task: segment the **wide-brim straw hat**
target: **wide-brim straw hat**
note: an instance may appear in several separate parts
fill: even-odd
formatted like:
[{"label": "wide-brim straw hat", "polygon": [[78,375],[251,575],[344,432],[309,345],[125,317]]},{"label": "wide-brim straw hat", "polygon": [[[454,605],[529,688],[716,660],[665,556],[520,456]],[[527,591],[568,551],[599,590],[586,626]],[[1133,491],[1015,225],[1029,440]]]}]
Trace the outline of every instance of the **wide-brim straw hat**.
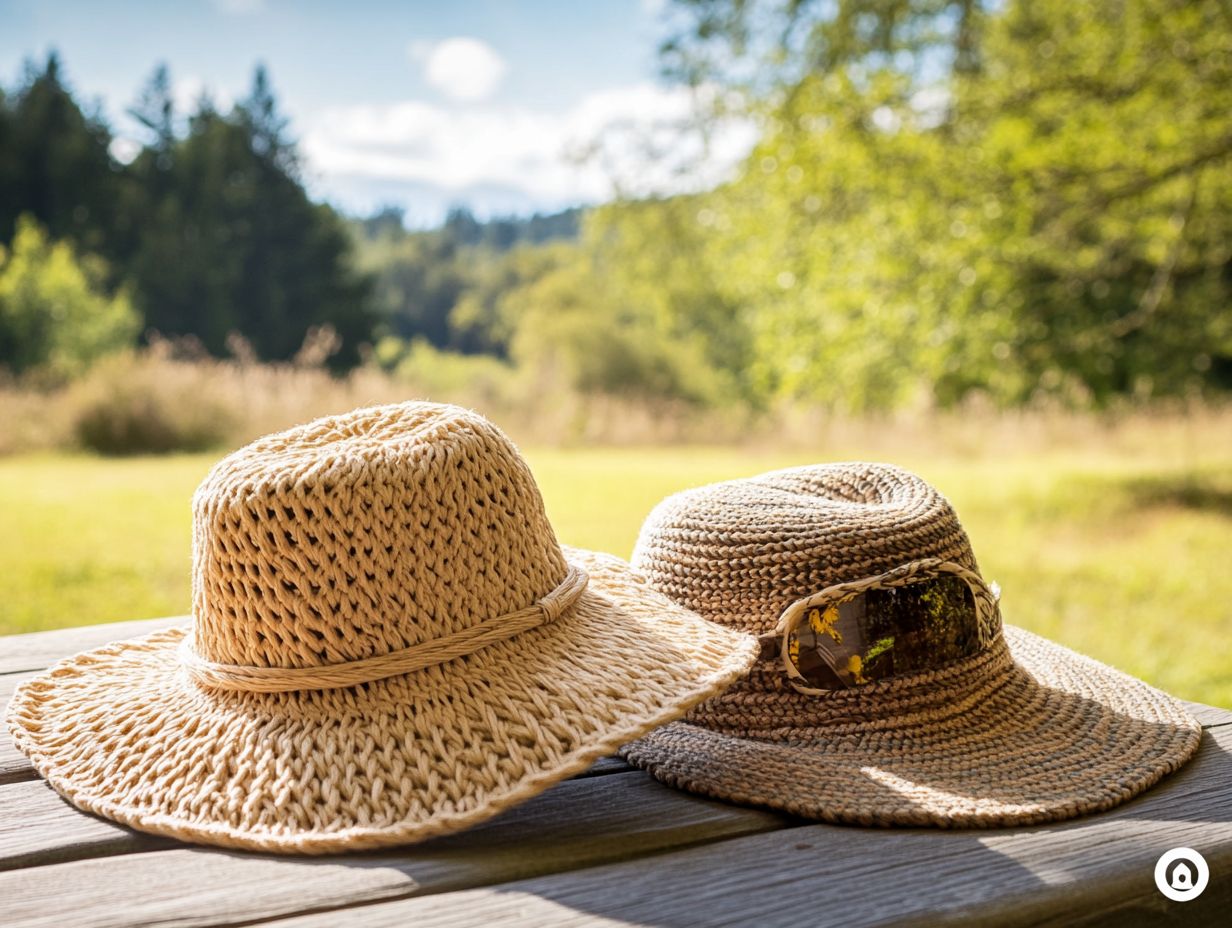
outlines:
[{"label": "wide-brim straw hat", "polygon": [[[1108,808],[1129,799],[1182,765],[1197,749],[1201,727],[1176,700],[1143,682],[1049,641],[1001,622],[998,590],[983,581],[966,535],[947,500],[921,479],[896,467],[870,464],[837,464],[796,468],[683,492],[660,503],[642,527],[633,566],[673,600],[728,628],[759,635],[764,655],[745,678],[714,699],[623,749],[621,755],[666,783],[712,797],[781,810],[822,821],[871,825],[994,826],[1055,821]],[[898,654],[905,671],[874,679],[867,673],[897,647],[892,633],[856,652],[833,631],[859,613],[860,596],[943,576],[958,578],[972,590],[972,597],[942,606],[934,618],[956,650]],[[825,684],[811,684],[801,676],[801,649]],[[976,620],[966,631],[954,623],[960,613]]]},{"label": "wide-brim straw hat", "polygon": [[758,647],[752,638],[705,621],[656,592],[616,557],[559,546],[531,473],[511,442],[485,418],[456,407],[412,402],[327,418],[255,442],[217,464],[194,495],[193,624],[71,656],[17,689],[7,717],[14,741],[55,789],[78,807],[148,832],[224,846],[295,853],[324,853],[415,841],[472,825],[549,787],[724,688],[752,664]]}]

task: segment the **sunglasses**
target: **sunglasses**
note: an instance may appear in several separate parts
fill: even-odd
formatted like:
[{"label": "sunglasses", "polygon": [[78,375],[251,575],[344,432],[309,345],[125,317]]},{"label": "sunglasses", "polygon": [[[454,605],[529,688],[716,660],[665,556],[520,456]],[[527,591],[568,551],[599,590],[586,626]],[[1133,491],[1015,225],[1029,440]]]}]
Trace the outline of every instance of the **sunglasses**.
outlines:
[{"label": "sunglasses", "polygon": [[763,659],[780,658],[792,687],[804,695],[819,695],[934,669],[980,652],[996,637],[998,589],[961,565],[938,559],[924,559],[911,562],[877,576],[835,585],[791,603],[783,612],[775,632],[761,637]]}]

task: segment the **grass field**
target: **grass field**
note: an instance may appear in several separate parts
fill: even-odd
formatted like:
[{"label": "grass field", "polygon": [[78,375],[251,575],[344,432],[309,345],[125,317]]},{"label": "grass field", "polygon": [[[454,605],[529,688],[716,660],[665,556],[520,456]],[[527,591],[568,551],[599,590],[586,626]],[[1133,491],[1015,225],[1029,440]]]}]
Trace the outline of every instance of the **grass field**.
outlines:
[{"label": "grass field", "polygon": [[[860,434],[827,442],[827,451],[708,448],[606,449],[530,449],[527,453],[562,541],[628,556],[643,517],[663,495],[684,487],[809,461],[869,458],[892,460],[925,475],[951,498],[965,523],[986,575],[1002,584],[1005,618],[1133,673],[1185,698],[1232,706],[1232,448],[1226,435],[1213,442],[1192,430],[1172,428],[1044,442],[1009,431],[974,444],[968,439],[923,440],[887,447]],[[0,460],[0,634],[187,612],[188,611],[190,495],[216,455],[207,455],[107,460],[83,456],[17,456]]]}]

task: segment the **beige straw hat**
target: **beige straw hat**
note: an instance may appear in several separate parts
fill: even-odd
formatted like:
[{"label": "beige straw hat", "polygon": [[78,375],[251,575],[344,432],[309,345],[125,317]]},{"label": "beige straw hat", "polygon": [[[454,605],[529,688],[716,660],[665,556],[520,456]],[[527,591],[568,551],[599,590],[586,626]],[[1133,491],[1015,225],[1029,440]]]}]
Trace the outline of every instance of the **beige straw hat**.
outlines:
[{"label": "beige straw hat", "polygon": [[101,648],[65,660],[16,690],[7,720],[16,743],[57,791],[79,807],[146,831],[219,845],[294,853],[320,853],[408,842],[463,828],[528,798],[722,689],[748,669],[758,653],[754,639],[706,622],[657,593],[617,558],[559,546],[529,468],[504,434],[479,415],[455,407],[410,402],[327,418],[256,441],[217,464],[194,495],[193,625]]},{"label": "beige straw hat", "polygon": [[836,464],[797,468],[683,492],[660,503],[644,525],[632,562],[659,591],[718,624],[761,636],[763,655],[748,676],[719,696],[621,750],[626,759],[671,785],[719,798],[828,821],[872,825],[998,826],[1053,821],[1111,807],[1134,796],[1183,764],[1199,745],[1200,727],[1174,698],[1120,672],[1001,621],[998,590],[981,579],[968,539],[948,502],[922,479],[890,465]]}]

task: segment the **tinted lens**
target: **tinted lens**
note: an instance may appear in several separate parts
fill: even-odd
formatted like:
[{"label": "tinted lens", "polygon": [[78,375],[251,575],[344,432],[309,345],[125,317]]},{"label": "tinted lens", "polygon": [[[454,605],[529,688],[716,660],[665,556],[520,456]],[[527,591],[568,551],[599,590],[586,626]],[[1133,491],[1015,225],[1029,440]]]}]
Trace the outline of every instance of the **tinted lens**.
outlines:
[{"label": "tinted lens", "polygon": [[796,682],[820,689],[843,689],[942,666],[960,658],[971,656],[981,649],[978,614],[971,587],[957,576],[941,576],[898,587],[867,590],[841,602],[808,609],[788,638],[788,658],[802,679]]}]

